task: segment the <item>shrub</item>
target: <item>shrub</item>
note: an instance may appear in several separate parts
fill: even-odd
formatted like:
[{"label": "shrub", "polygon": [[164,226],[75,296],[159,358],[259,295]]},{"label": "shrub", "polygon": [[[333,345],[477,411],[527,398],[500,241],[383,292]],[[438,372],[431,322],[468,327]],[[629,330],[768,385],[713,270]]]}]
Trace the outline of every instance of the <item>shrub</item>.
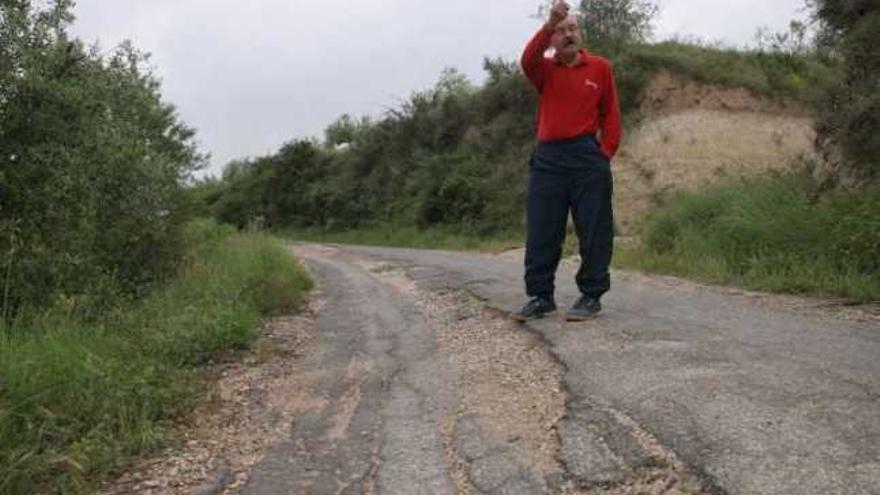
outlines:
[{"label": "shrub", "polygon": [[77,299],[62,301],[54,307],[20,317],[15,328],[0,328],[0,374],[3,378],[0,393],[0,493],[25,494],[40,492],[76,493],[89,491],[98,475],[121,468],[135,456],[154,449],[165,442],[168,422],[190,411],[203,382],[197,367],[230,351],[247,347],[258,334],[261,316],[299,308],[312,284],[301,267],[278,241],[259,234],[240,235],[207,221],[186,227],[186,260],[180,274],[142,301],[122,303],[98,318],[82,319]]},{"label": "shrub", "polygon": [[809,171],[781,176],[767,176],[715,187],[699,193],[681,193],[647,220],[641,251],[624,256],[629,262],[639,267],[699,277],[714,282],[731,283],[759,289],[842,296],[859,301],[877,300],[880,296],[880,219],[875,213],[880,210],[880,187],[857,192],[838,190],[818,195],[819,186]]},{"label": "shrub", "polygon": [[183,220],[179,206],[183,193],[183,182],[202,161],[192,141],[193,131],[178,121],[174,108],[160,100],[158,80],[145,68],[146,57],[126,43],[107,58],[88,51],[65,31],[70,21],[70,1],[60,1],[40,10],[31,2],[3,2],[0,8],[0,203],[0,247],[4,293],[1,302],[8,321],[20,308],[44,306],[61,296],[90,296],[98,310],[118,292],[141,295],[172,265],[181,248],[177,237]]}]

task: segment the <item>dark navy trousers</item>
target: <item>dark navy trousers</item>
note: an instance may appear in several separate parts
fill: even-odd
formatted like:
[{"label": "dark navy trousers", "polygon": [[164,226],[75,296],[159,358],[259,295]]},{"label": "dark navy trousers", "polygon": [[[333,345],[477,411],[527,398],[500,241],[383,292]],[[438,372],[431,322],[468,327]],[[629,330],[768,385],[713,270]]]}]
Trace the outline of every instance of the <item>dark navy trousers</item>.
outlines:
[{"label": "dark navy trousers", "polygon": [[555,274],[560,260],[569,212],[571,213],[580,244],[581,265],[575,279],[582,294],[599,299],[610,287],[609,267],[613,250],[612,178],[609,161],[600,151],[598,142],[594,136],[581,136],[568,140],[539,144],[531,157],[527,191],[527,228],[528,232],[525,263],[525,281],[527,294],[531,297],[540,296],[553,300],[555,287]]}]

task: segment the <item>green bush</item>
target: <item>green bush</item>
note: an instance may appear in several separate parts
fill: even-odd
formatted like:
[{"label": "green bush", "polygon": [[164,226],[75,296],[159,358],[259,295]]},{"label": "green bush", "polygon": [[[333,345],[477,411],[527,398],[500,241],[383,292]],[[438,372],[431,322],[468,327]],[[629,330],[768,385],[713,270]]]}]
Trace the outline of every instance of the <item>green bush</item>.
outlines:
[{"label": "green bush", "polygon": [[880,30],[880,4],[872,0],[816,0],[817,16],[822,22],[823,38],[833,52],[843,60],[842,75],[833,90],[829,91],[824,102],[819,128],[820,135],[828,140],[834,148],[839,147],[844,160],[845,170],[875,183],[880,176],[880,76],[880,46],[877,42],[877,34]]},{"label": "green bush", "polygon": [[166,441],[166,422],[188,412],[199,394],[201,379],[197,366],[233,350],[246,348],[255,338],[262,316],[299,308],[312,284],[303,270],[279,242],[261,234],[240,235],[210,223],[190,224],[186,230],[187,255],[181,275],[140,302],[122,304],[96,319],[83,320],[76,299],[60,300],[56,307],[20,318],[14,328],[0,329],[0,487],[0,493],[25,494],[44,489],[63,493],[88,491],[98,475],[123,467],[132,457],[156,448]]},{"label": "green bush", "polygon": [[24,307],[42,307],[61,296],[90,296],[97,315],[118,293],[143,294],[171,268],[180,251],[179,230],[183,222],[180,206],[183,195],[183,181],[203,162],[193,143],[193,130],[180,123],[173,107],[161,101],[158,81],[146,68],[146,57],[125,43],[106,58],[86,49],[81,42],[66,33],[71,18],[69,1],[59,1],[39,9],[39,2],[3,2],[0,6],[0,265],[4,290],[0,303],[7,321]]},{"label": "green bush", "polygon": [[880,216],[880,187],[857,192],[834,191],[818,195],[818,185],[808,171],[790,175],[762,177],[716,187],[700,193],[681,193],[668,205],[651,216],[646,223],[642,247],[636,252],[623,253],[622,263],[642,268],[697,277],[712,282],[729,283],[762,290],[841,296],[858,301],[880,300]]}]

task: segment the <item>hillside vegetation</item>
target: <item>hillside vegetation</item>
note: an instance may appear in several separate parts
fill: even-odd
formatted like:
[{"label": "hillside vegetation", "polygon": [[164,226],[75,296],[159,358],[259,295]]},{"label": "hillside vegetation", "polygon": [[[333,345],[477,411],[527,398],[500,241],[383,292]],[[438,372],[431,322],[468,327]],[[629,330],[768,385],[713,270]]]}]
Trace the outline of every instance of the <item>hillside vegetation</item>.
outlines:
[{"label": "hillside vegetation", "polygon": [[277,240],[193,219],[197,204],[191,202],[187,182],[204,161],[193,141],[194,131],[180,121],[173,107],[160,99],[160,85],[149,71],[146,57],[128,43],[103,56],[68,34],[72,1],[0,1],[0,494],[83,493],[95,487],[100,478],[169,441],[169,425],[189,413],[204,389],[201,365],[249,345],[259,330],[263,316],[299,307],[311,284],[304,271]]},{"label": "hillside vegetation", "polygon": [[[818,1],[810,4],[821,34],[815,43],[806,38],[806,25],[793,22],[791,32],[764,36],[756,49],[736,50],[673,41],[645,43],[654,9],[650,2],[581,1],[578,14],[589,19],[591,48],[613,59],[628,136],[615,163],[617,232],[641,238],[643,249],[618,260],[652,260],[636,264],[642,268],[701,276],[696,270],[681,271],[686,260],[707,259],[693,266],[712,266],[703,278],[775,290],[833,294],[865,300],[876,298],[876,263],[865,251],[878,250],[876,223],[863,216],[874,205],[861,200],[852,189],[838,189],[839,181],[870,188],[875,174],[876,108],[876,45],[865,38],[876,23],[876,8],[869,2]],[[326,128],[324,140],[293,139],[273,155],[230,162],[221,178],[202,183],[195,192],[215,217],[241,227],[256,225],[316,238],[433,246],[434,232],[480,239],[522,239],[526,164],[532,147],[537,98],[514,60],[485,59],[486,82],[476,86],[452,69],[445,70],[434,87],[414,94],[401,105],[376,119],[343,116]],[[746,236],[753,250],[736,249],[740,230],[719,228],[710,233],[688,228],[672,229],[674,236],[709,236],[715,249],[698,252],[710,244],[689,243],[682,237],[658,246],[650,240],[670,225],[689,225],[686,203],[715,202],[720,194],[725,210],[755,212],[738,218],[741,223],[756,222]],[[826,242],[788,230],[802,227],[802,223],[759,224],[777,214],[781,217],[803,215],[808,226],[854,222],[845,239]],[[773,266],[777,250],[794,252],[778,270],[748,268],[736,255],[719,265],[717,249],[728,248],[749,256],[753,266]],[[746,188],[783,195],[791,209],[776,211],[779,205],[755,195],[729,193]],[[796,259],[821,259],[822,266],[798,271]],[[727,216],[720,214],[701,224],[713,228]],[[813,171],[808,181],[801,173],[805,159]],[[811,277],[826,278],[822,283],[801,283]],[[730,184],[719,189],[705,189],[715,183]],[[693,200],[687,191],[701,191]]]},{"label": "hillside vegetation", "polygon": [[185,228],[183,267],[172,281],[138,301],[118,305],[99,316],[88,319],[78,318],[78,300],[69,298],[19,320],[11,331],[0,332],[0,494],[31,494],[43,489],[58,493],[82,492],[92,488],[101,475],[124,467],[135,456],[151,452],[168,441],[167,430],[173,420],[186,416],[203,393],[203,379],[197,367],[235,350],[245,349],[256,338],[262,316],[300,308],[312,283],[279,241],[263,235],[243,235],[209,222],[197,222]]},{"label": "hillside vegetation", "polygon": [[756,289],[838,296],[854,301],[880,302],[880,199],[878,180],[880,148],[878,111],[880,107],[880,52],[875,41],[880,22],[880,5],[869,0],[819,0],[812,3],[821,29],[816,50],[837,60],[837,74],[817,100],[819,117],[817,126],[820,161],[809,161],[787,173],[766,175],[746,180],[725,180],[723,185],[677,196],[650,216],[644,227],[641,247],[625,252],[619,263],[649,270],[686,275],[713,282],[731,283]]},{"label": "hillside vegetation", "polygon": [[[402,227],[453,229],[466,234],[482,235],[520,232],[523,226],[522,201],[528,156],[533,146],[536,94],[523,77],[517,63],[494,59],[485,59],[486,81],[477,87],[451,68],[445,71],[433,88],[413,94],[406,102],[377,120],[344,116],[327,127],[323,142],[296,138],[273,155],[236,161],[227,165],[222,178],[201,185],[200,193],[218,219],[243,227],[255,223],[274,229],[348,229],[390,224]],[[639,45],[620,55],[616,63],[624,114],[632,129],[643,118],[642,101],[653,76],[663,71],[683,72],[707,84],[731,87],[746,87],[764,99],[812,109],[819,88],[830,84],[832,68],[813,57],[775,52],[739,52],[671,43]]]},{"label": "hillside vegetation", "polygon": [[147,58],[127,43],[103,57],[86,49],[80,41],[68,35],[66,29],[71,20],[69,1],[42,10],[31,6],[29,1],[0,3],[0,202],[0,249],[3,271],[2,311],[4,323],[11,324],[20,313],[45,306],[60,297],[78,296],[83,311],[99,313],[116,296],[137,297],[174,270],[181,247],[181,229],[186,220],[183,209],[184,181],[204,162],[193,141],[194,131],[179,120],[174,108],[160,99],[158,82],[146,68]]},{"label": "hillside vegetation", "polygon": [[877,34],[880,30],[880,4],[875,0],[812,0],[817,16],[822,22],[819,43],[843,60],[841,74],[821,107],[822,113],[819,123],[819,132],[823,140],[821,147],[825,159],[839,178],[853,178],[857,181],[876,182],[880,174],[880,89],[880,46],[877,42]]},{"label": "hillside vegetation", "polygon": [[815,178],[815,171],[804,168],[784,175],[766,175],[724,182],[702,191],[678,194],[664,207],[653,212],[648,219],[640,248],[622,250],[617,262],[624,266],[690,277],[712,283],[731,284],[756,290],[836,296],[857,302],[880,301],[880,188],[871,187],[854,194],[843,191],[819,193],[821,185]]}]

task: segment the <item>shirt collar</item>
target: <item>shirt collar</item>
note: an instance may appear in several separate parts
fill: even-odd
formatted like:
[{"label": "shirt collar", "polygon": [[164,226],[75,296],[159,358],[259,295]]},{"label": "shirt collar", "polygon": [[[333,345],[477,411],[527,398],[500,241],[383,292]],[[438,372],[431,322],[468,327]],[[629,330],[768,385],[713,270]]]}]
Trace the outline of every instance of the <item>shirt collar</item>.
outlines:
[{"label": "shirt collar", "polygon": [[[586,49],[579,50],[578,59],[576,63],[571,67],[578,67],[583,65],[587,65],[589,53]],[[562,66],[566,66],[566,64],[562,61],[561,56],[557,53],[554,58],[556,64]]]}]

